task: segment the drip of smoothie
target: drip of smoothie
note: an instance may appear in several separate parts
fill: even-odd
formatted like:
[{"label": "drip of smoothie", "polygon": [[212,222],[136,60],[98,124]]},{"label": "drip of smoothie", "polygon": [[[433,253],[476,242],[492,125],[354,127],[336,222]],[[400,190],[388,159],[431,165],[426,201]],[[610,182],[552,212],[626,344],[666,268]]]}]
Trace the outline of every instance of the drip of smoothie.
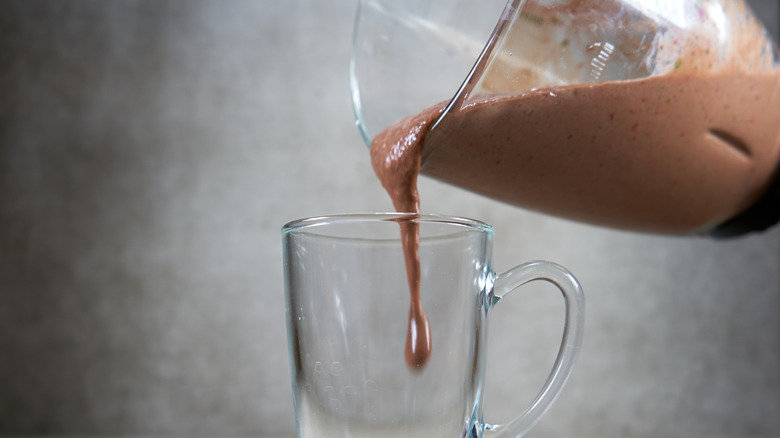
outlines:
[{"label": "drip of smoothie", "polygon": [[405,360],[409,369],[420,372],[430,358],[432,346],[429,322],[422,305],[420,294],[420,271],[419,246],[419,224],[413,216],[407,221],[401,220],[400,223],[403,247],[410,293],[410,302],[407,337],[405,345]]},{"label": "drip of smoothie", "polygon": [[405,259],[410,298],[408,329],[405,350],[405,360],[410,370],[419,371],[424,367],[431,355],[432,343],[429,323],[423,308],[420,295],[419,222],[415,221],[420,211],[420,205],[417,187],[417,177],[420,169],[421,151],[424,136],[428,129],[429,120],[424,117],[411,117],[397,124],[398,129],[404,133],[403,139],[399,137],[385,138],[377,136],[372,143],[371,152],[372,165],[378,177],[391,198],[396,211],[408,213],[411,215],[398,220],[401,231],[402,245]]}]

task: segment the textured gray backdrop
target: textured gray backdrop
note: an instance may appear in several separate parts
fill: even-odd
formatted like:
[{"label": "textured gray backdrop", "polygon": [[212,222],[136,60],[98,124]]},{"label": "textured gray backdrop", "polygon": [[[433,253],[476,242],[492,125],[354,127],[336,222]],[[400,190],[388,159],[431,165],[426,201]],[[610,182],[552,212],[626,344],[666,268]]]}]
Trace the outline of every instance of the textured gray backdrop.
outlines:
[{"label": "textured gray backdrop", "polygon": [[[204,1],[0,0],[0,434],[160,434],[265,435],[294,433],[285,336],[279,228],[288,220],[310,215],[391,209],[389,201],[375,180],[353,120],[346,69],[356,0]],[[637,235],[580,225],[511,208],[425,179],[421,185],[424,211],[477,217],[497,226],[496,260],[499,270],[528,259],[550,259],[569,267],[582,281],[588,298],[587,334],[578,367],[566,391],[531,436],[780,436],[780,230],[729,242]],[[529,286],[527,292],[503,303],[492,329],[487,405],[489,419],[503,420],[534,395],[550,367],[560,329],[560,298],[543,286]],[[778,1],[754,1],[760,15],[777,34]]]}]

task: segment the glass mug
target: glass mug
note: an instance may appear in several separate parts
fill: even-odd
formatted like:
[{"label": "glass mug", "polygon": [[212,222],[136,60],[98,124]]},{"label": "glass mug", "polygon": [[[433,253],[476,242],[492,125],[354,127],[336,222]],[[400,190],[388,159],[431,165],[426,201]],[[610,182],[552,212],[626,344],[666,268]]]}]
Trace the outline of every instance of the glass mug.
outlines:
[{"label": "glass mug", "polygon": [[[298,437],[513,437],[525,434],[551,405],[570,375],[582,340],[584,321],[584,298],[581,287],[571,273],[556,264],[540,261],[526,263],[497,275],[491,268],[493,227],[475,220],[443,216],[376,213],[311,218],[294,221],[282,227],[288,344]],[[489,313],[505,294],[532,280],[545,280],[552,283],[562,292],[565,305],[565,323],[560,349],[551,373],[539,395],[521,415],[505,425],[484,424],[482,406]],[[424,368],[410,371],[404,359],[410,296],[399,224],[412,221],[419,225],[420,297],[428,318],[432,340],[431,356]]]}]

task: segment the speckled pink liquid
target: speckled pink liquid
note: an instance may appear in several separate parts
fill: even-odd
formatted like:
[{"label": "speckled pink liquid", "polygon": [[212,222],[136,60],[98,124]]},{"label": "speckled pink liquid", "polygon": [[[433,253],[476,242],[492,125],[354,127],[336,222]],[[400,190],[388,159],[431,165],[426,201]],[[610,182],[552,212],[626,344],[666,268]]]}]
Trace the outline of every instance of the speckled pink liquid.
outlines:
[{"label": "speckled pink liquid", "polygon": [[[749,75],[700,75],[680,73],[664,77],[544,90],[493,99],[449,115],[432,131],[425,130],[441,112],[441,106],[433,107],[379,134],[372,144],[375,170],[391,182],[385,186],[411,188],[418,172],[435,178],[514,205],[572,219],[617,228],[660,233],[683,234],[704,230],[726,220],[749,206],[766,190],[777,164],[780,145],[780,73]],[[407,197],[417,190],[390,189],[392,197]],[[390,164],[385,157],[398,154],[399,159]],[[412,127],[401,135],[391,129]],[[407,209],[415,203],[397,202]]]}]

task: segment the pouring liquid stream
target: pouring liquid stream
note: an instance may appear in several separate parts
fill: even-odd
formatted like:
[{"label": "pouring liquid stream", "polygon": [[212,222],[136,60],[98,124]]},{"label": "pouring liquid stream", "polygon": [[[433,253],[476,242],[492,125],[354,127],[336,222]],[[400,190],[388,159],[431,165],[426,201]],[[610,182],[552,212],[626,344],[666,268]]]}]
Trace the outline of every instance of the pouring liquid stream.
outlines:
[{"label": "pouring liquid stream", "polygon": [[412,221],[402,221],[400,225],[403,242],[403,247],[410,293],[410,301],[408,326],[404,357],[408,368],[413,371],[421,371],[430,358],[432,350],[432,342],[429,322],[422,305],[420,293],[420,270],[419,247],[419,223]]},{"label": "pouring liquid stream", "polygon": [[421,282],[419,247],[420,241],[419,224],[415,219],[420,212],[419,194],[417,188],[417,177],[419,173],[421,153],[407,150],[411,148],[419,148],[423,145],[416,136],[424,136],[423,125],[417,130],[409,125],[405,141],[385,142],[378,140],[370,152],[373,166],[378,177],[391,198],[395,209],[400,212],[409,213],[409,215],[398,219],[399,224],[408,282],[410,301],[407,336],[404,355],[407,366],[411,371],[418,372],[423,370],[431,355],[432,343],[430,325],[422,304],[420,292],[420,280]]}]

